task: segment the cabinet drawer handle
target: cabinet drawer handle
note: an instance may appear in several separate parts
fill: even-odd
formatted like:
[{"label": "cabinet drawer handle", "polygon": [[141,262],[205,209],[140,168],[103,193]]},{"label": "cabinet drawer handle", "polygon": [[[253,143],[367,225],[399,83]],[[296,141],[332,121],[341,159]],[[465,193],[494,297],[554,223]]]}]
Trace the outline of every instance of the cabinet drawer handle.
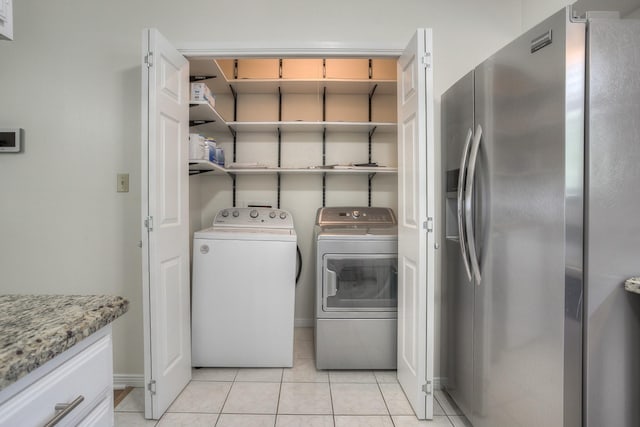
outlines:
[{"label": "cabinet drawer handle", "polygon": [[74,400],[70,403],[65,403],[59,404],[61,403],[55,405],[55,410],[58,411],[54,417],[50,421],[46,423],[44,427],[52,427],[56,425],[72,411],[84,401],[84,396],[80,395]]}]

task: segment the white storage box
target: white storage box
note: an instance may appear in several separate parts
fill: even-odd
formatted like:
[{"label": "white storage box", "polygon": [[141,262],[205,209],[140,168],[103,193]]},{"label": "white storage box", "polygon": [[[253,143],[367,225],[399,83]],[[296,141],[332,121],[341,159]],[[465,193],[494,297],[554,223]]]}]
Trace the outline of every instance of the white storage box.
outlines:
[{"label": "white storage box", "polygon": [[189,160],[200,160],[205,159],[205,146],[206,146],[205,142],[204,137],[198,134],[192,133],[189,136]]},{"label": "white storage box", "polygon": [[211,92],[210,88],[204,83],[200,82],[191,83],[191,100],[194,101],[201,102],[205,101],[209,103],[213,107],[215,107],[215,98]]}]

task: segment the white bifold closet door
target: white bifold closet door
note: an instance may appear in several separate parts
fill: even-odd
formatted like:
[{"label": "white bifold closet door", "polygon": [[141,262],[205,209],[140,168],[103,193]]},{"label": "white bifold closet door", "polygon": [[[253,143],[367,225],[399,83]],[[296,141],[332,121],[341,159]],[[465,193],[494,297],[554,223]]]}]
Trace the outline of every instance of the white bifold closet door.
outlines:
[{"label": "white bifold closet door", "polygon": [[159,419],[171,403],[191,379],[190,298],[189,261],[188,115],[189,87],[189,63],[155,28],[143,31],[142,98],[142,218],[144,223],[142,235],[143,263],[143,305],[145,372],[145,418]]},{"label": "white bifold closet door", "polygon": [[433,395],[434,343],[435,234],[433,229],[435,210],[435,145],[433,129],[433,85],[431,59],[432,39],[431,30],[419,29],[398,61],[398,191],[398,332],[398,379],[418,418],[423,419],[433,419]]}]

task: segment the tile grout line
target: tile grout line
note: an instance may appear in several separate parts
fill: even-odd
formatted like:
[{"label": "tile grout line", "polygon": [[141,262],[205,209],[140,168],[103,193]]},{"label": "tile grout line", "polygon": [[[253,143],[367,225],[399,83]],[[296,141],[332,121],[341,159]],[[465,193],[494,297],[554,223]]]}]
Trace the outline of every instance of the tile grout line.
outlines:
[{"label": "tile grout line", "polygon": [[224,400],[220,408],[220,410],[217,418],[214,427],[218,425],[220,420],[225,406],[229,397],[231,390],[232,390],[235,383],[235,378],[237,377],[239,370],[238,370],[235,375],[228,392],[227,392]]},{"label": "tile grout line", "polygon": [[[276,412],[274,417],[273,426],[276,427],[279,414],[279,409],[282,392],[284,373],[284,369],[286,368],[283,368],[281,373],[280,384],[277,403],[276,408]],[[294,358],[293,364],[295,365],[295,360]]]},{"label": "tile grout line", "polygon": [[382,391],[380,383],[375,375],[375,372],[372,371],[373,374],[376,381],[376,384],[382,396],[383,400],[384,403],[388,413],[389,419],[390,419],[393,426],[396,427],[395,422],[390,412],[390,410],[383,392]]},{"label": "tile grout line", "polygon": [[[333,426],[335,427],[336,423],[335,415],[335,411],[333,402],[332,387],[331,379],[330,370],[327,370],[327,375],[329,390],[330,395],[331,411]],[[314,364],[315,366],[315,362],[314,360]]]}]

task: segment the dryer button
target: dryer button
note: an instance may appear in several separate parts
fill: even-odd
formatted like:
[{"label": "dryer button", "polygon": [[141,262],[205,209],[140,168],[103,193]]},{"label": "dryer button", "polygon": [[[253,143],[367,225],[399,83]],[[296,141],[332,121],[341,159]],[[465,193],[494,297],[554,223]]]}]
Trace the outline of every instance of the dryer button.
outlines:
[{"label": "dryer button", "polygon": [[287,218],[287,213],[285,212],[281,212],[279,217],[281,218],[279,219],[283,219],[283,220]]},{"label": "dryer button", "polygon": [[259,214],[259,212],[255,209],[250,212],[250,217],[253,218],[257,218]]},{"label": "dryer button", "polygon": [[272,219],[276,218],[276,213],[275,211],[271,211],[269,214],[269,217]]},{"label": "dryer button", "polygon": [[223,210],[221,213],[222,217],[226,217],[224,218],[228,217],[229,213],[227,210]]},{"label": "dryer button", "polygon": [[240,214],[238,210],[234,210],[232,214],[234,218],[235,216],[236,218],[239,217]]}]

